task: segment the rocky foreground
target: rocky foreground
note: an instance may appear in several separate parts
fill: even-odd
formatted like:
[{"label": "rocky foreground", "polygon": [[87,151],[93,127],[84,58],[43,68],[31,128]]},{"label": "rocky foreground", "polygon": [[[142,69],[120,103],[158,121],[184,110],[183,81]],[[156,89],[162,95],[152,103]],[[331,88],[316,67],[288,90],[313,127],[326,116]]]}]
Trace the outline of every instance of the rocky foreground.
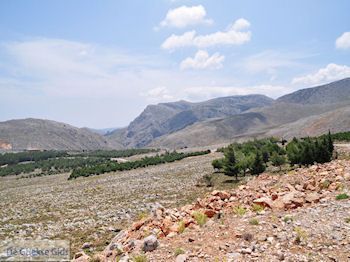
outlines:
[{"label": "rocky foreground", "polygon": [[129,228],[119,233],[109,244],[104,251],[91,257],[87,255],[89,243],[84,246],[84,251],[75,254],[74,261],[214,261],[350,261],[350,201],[348,197],[350,189],[350,160],[337,160],[325,164],[314,165],[308,168],[300,168],[283,175],[263,174],[248,181],[246,185],[241,185],[236,189],[229,192],[223,191],[215,191],[192,204],[181,208],[165,209],[159,205],[155,205],[153,212],[148,217],[136,222]]}]

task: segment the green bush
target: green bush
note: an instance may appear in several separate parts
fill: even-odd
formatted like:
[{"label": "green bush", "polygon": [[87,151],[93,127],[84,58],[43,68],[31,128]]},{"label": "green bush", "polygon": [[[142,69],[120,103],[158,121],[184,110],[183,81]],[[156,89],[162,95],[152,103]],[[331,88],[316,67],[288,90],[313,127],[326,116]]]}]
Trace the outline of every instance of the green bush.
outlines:
[{"label": "green bush", "polygon": [[343,194],[340,194],[336,196],[336,200],[342,200],[350,198],[348,197],[350,196],[345,193],[341,193]]}]

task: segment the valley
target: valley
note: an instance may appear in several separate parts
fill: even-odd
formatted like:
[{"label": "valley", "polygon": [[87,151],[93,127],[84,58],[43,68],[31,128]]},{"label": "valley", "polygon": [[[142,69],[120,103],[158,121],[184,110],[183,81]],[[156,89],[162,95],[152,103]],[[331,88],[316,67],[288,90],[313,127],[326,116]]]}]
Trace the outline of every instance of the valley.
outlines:
[{"label": "valley", "polygon": [[[16,176],[0,177],[0,241],[9,238],[31,238],[68,239],[72,242],[72,254],[79,250],[83,243],[92,242],[95,251],[103,249],[107,241],[120,230],[142,215],[150,212],[152,206],[160,204],[166,207],[173,207],[188,203],[212,189],[208,188],[204,185],[196,186],[204,175],[212,173],[211,161],[221,155],[221,153],[213,153],[208,155],[191,157],[177,162],[122,172],[116,172],[73,180],[67,180],[69,173],[48,176],[20,179]],[[220,183],[218,188],[225,188],[225,184]]]}]

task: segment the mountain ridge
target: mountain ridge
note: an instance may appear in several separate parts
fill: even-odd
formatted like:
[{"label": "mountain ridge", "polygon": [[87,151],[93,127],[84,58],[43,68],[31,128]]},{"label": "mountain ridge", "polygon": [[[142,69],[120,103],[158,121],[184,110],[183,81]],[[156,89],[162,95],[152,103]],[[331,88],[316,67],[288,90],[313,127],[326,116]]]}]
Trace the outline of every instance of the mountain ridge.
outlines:
[{"label": "mountain ridge", "polygon": [[49,120],[30,118],[5,121],[0,123],[0,149],[7,150],[45,149],[72,150],[116,149],[136,147],[158,147],[173,148],[199,146],[221,143],[227,143],[233,140],[273,135],[286,137],[310,135],[316,135],[325,130],[322,123],[334,132],[350,130],[350,109],[350,77],[344,79],[314,87],[302,89],[280,97],[275,100],[264,95],[254,95],[221,97],[194,103],[183,100],[155,105],[149,105],[126,127],[117,129],[102,135],[87,128],[78,128],[67,124]]}]

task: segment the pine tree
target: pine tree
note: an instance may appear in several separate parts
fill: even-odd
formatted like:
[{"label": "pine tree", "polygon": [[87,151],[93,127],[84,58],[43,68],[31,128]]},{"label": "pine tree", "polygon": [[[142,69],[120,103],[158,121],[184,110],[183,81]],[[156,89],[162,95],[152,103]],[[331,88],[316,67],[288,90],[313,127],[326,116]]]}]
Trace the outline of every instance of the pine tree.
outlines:
[{"label": "pine tree", "polygon": [[329,129],[328,136],[328,151],[332,154],[333,154],[334,148],[334,146],[332,136],[330,131]]},{"label": "pine tree", "polygon": [[307,166],[314,163],[315,161],[315,154],[314,145],[309,137],[302,142],[301,160],[301,164],[303,165],[307,165]]},{"label": "pine tree", "polygon": [[225,150],[224,157],[225,155],[224,164],[224,171],[225,175],[231,176],[235,176],[236,178],[236,180],[238,180],[239,168],[238,168],[234,150],[232,146],[230,146]]},{"label": "pine tree", "polygon": [[257,150],[256,155],[251,169],[251,173],[254,175],[257,175],[264,172],[266,169],[266,167],[263,160],[260,152],[258,151]]},{"label": "pine tree", "polygon": [[263,151],[262,154],[262,158],[265,164],[266,163],[268,162],[270,157],[269,152],[265,151]]}]

